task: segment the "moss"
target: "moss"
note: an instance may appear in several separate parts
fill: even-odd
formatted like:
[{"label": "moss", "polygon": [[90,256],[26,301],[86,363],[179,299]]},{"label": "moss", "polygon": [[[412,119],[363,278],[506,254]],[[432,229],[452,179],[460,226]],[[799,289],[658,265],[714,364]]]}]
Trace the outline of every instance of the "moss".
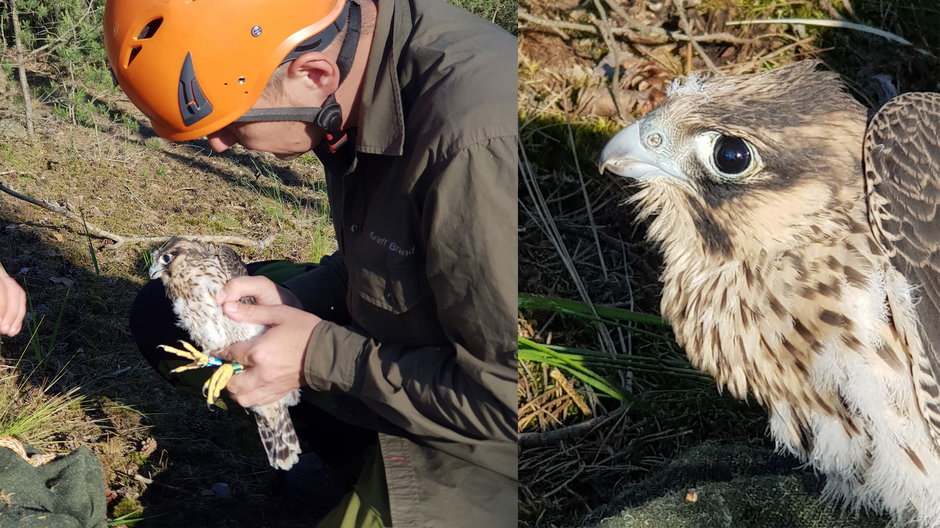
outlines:
[{"label": "moss", "polygon": [[123,497],[113,506],[112,515],[113,518],[119,518],[140,512],[144,509],[140,501],[127,497]]},{"label": "moss", "polygon": [[148,461],[150,457],[139,451],[135,451],[128,454],[128,458],[130,462],[138,466],[142,466]]}]

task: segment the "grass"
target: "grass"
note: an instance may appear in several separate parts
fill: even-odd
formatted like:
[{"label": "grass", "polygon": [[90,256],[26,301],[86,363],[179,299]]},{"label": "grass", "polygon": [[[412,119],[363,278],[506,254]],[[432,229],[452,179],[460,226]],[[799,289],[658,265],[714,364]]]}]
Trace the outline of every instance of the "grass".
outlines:
[{"label": "grass", "polygon": [[84,407],[85,401],[84,397],[78,393],[79,387],[73,387],[61,392],[54,391],[61,377],[35,384],[30,381],[29,372],[25,375],[20,372],[22,363],[18,361],[11,364],[0,365],[0,402],[6,402],[0,409],[0,437],[7,436],[14,437],[40,450],[61,451],[62,439],[74,437],[78,431],[86,433],[96,430],[94,424],[87,420]]},{"label": "grass", "polygon": [[83,234],[87,242],[88,252],[96,275],[100,275],[101,273],[96,254],[92,241],[92,238],[88,228],[84,213],[82,211],[81,216],[84,230]]},{"label": "grass", "polygon": [[518,2],[515,0],[450,0],[453,4],[468,10],[484,19],[494,23],[513,34],[517,34],[517,6]]},{"label": "grass", "polygon": [[[131,501],[127,501],[131,503],[125,506],[120,504],[114,508],[115,512],[115,517],[106,524],[109,526],[131,526],[139,522],[147,520],[147,518],[141,514],[143,514],[143,510],[138,508],[139,504],[135,504]],[[127,508],[133,508],[130,512],[124,513],[120,513]]]},{"label": "grass", "polygon": [[329,221],[322,219],[318,219],[310,236],[310,245],[308,255],[308,262],[318,262],[324,256],[331,254],[335,249],[335,242],[333,238],[332,226]]},{"label": "grass", "polygon": [[[621,402],[627,400],[627,396],[613,384],[607,381],[594,370],[599,366],[604,366],[606,356],[594,350],[544,345],[525,338],[518,338],[518,360],[537,363],[558,369],[567,373],[575,378],[583,384],[605,395]],[[581,409],[586,408],[576,402],[577,397],[570,394]],[[615,362],[612,366],[623,366]],[[525,422],[524,418],[520,417],[520,421]]]}]

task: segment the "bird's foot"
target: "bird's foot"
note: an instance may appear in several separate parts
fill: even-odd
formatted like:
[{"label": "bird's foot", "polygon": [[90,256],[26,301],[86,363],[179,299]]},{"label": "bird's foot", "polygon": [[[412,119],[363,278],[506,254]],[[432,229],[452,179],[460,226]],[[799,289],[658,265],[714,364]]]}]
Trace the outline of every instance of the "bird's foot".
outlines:
[{"label": "bird's foot", "polygon": [[206,398],[209,405],[213,404],[219,396],[222,389],[224,389],[230,379],[236,374],[240,373],[245,369],[242,365],[236,362],[222,363],[218,368],[206,382],[203,386],[203,394]]},{"label": "bird's foot", "polygon": [[244,367],[236,362],[226,362],[217,357],[202,352],[186,341],[180,341],[182,349],[164,345],[158,345],[162,350],[193,361],[192,363],[178,367],[169,372],[178,373],[199,368],[212,367],[217,369],[203,386],[202,393],[209,405],[214,404],[232,376],[243,371]]},{"label": "bird's foot", "polygon": [[183,349],[176,348],[166,345],[158,345],[163,350],[184,358],[193,360],[193,362],[174,369],[169,372],[173,373],[177,373],[189,370],[206,367],[217,367],[223,364],[222,360],[218,358],[202,352],[186,341],[179,341]]}]

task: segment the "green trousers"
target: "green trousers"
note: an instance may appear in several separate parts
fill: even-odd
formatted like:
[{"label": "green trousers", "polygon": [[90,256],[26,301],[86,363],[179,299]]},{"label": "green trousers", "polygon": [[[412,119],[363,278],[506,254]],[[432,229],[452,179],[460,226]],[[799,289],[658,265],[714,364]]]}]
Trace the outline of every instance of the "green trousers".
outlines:
[{"label": "green trousers", "polygon": [[338,505],[333,508],[318,524],[316,528],[384,528],[391,525],[387,492],[383,464],[379,448],[377,446],[364,455],[365,462],[360,472],[358,480],[353,490],[345,495]]}]

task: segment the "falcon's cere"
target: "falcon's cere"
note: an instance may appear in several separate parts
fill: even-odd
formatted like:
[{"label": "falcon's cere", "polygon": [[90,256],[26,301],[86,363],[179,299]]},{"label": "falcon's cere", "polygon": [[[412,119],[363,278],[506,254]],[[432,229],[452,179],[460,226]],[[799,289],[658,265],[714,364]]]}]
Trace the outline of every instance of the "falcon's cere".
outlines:
[{"label": "falcon's cere", "polygon": [[[219,360],[207,354],[237,342],[251,339],[265,332],[266,326],[233,321],[225,316],[220,305],[216,301],[217,292],[231,279],[246,274],[245,264],[230,247],[207,245],[187,238],[175,237],[153,253],[153,262],[149,271],[151,279],[160,278],[170,299],[180,327],[185,329],[206,355],[184,344],[185,350],[163,347],[169,351],[193,359],[194,363],[174,370],[211,366]],[[250,408],[256,419],[260,436],[271,467],[289,469],[298,461],[300,450],[299,442],[287,408],[299,401],[300,393],[298,389],[275,403]],[[208,384],[210,399],[219,392],[233,372],[232,363],[221,364]]]},{"label": "falcon's cere", "polygon": [[640,219],[649,219],[648,236],[664,253],[662,310],[692,362],[740,399],[750,394],[768,409],[771,434],[776,442],[827,475],[827,494],[845,499],[850,506],[888,510],[898,521],[940,528],[940,220],[937,216],[940,199],[940,93],[909,93],[887,102],[869,123],[866,109],[846,93],[836,74],[819,71],[815,62],[805,62],[748,77],[690,78],[671,87],[661,107],[613,137],[603,151],[599,167],[630,179],[639,190],[631,198]]}]

